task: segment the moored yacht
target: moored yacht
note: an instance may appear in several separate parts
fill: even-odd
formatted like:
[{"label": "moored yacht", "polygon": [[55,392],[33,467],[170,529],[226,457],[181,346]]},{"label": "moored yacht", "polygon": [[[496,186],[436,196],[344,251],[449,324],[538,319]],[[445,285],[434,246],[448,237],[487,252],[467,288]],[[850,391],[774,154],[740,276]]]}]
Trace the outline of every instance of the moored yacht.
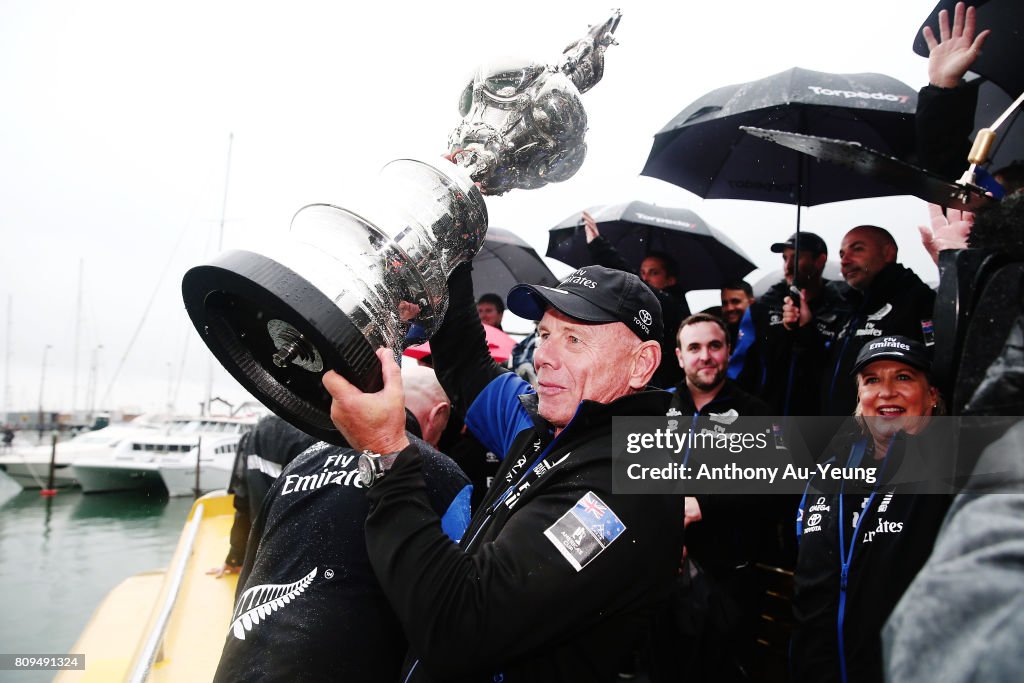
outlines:
[{"label": "moored yacht", "polygon": [[[235,442],[230,448],[230,456],[233,460],[234,448],[241,436],[255,425],[258,416],[241,417],[210,416],[182,420],[176,419],[169,422],[165,429],[147,435],[122,441],[109,458],[79,459],[74,466],[74,475],[85,493],[141,489],[152,489],[163,491],[167,488],[160,473],[160,465],[185,462],[191,455],[192,479],[194,487],[195,449],[202,443],[203,458],[207,452],[206,441],[210,440],[215,447],[225,448],[225,440]],[[229,474],[231,465],[226,466]]]},{"label": "moored yacht", "polygon": [[124,440],[147,434],[157,434],[164,419],[157,416],[143,415],[130,422],[112,424],[94,431],[85,432],[65,441],[57,441],[55,453],[52,444],[32,446],[16,446],[8,452],[0,455],[0,469],[24,488],[31,489],[45,488],[48,484],[50,460],[54,456],[54,487],[73,486],[76,482],[72,467],[79,460],[109,459],[118,445]]}]

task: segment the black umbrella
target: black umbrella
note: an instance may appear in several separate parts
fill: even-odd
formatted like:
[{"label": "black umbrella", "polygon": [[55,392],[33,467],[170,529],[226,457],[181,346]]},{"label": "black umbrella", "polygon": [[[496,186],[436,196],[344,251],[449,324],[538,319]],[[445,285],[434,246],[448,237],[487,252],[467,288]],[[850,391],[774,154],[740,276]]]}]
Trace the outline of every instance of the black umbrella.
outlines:
[{"label": "black umbrella", "polygon": [[974,211],[993,201],[982,189],[950,182],[936,174],[887,155],[865,148],[857,143],[787,132],[744,127],[746,133],[800,152],[814,158],[842,165],[891,185],[901,194],[910,194],[930,202],[951,208]]},{"label": "black umbrella", "polygon": [[520,283],[551,285],[557,284],[558,280],[531,246],[511,231],[489,226],[483,246],[473,261],[473,284],[475,294],[494,293],[504,298],[512,287]]},{"label": "black umbrella", "polygon": [[[992,29],[992,34],[986,39],[983,49],[971,67],[972,71],[997,84],[1014,99],[1024,91],[1024,72],[1021,68],[1021,63],[1024,58],[1024,7],[1019,0],[971,0],[970,4],[975,7],[977,30]],[[923,26],[931,26],[934,31],[938,25],[938,15],[941,10],[947,10],[952,18],[956,0],[940,0],[917,32],[913,46],[914,52],[926,58],[930,52],[922,34]]]},{"label": "black umbrella", "polygon": [[897,190],[870,177],[859,175],[844,167],[804,159],[804,155],[743,133],[739,126],[752,126],[854,141],[899,158],[913,151],[916,92],[904,83],[883,74],[831,74],[795,68],[757,81],[720,88],[707,94],[687,106],[657,134],[642,174],[668,181],[705,198],[727,198],[777,202],[808,206],[843,200],[899,194]]},{"label": "black umbrella", "polygon": [[[617,205],[593,207],[587,210],[598,223],[600,234],[611,242],[625,260],[638,270],[643,259],[652,251],[663,251],[675,258],[679,266],[678,284],[684,290],[717,288],[729,281],[741,278],[754,269],[754,265],[741,249],[722,233],[709,225],[694,212],[681,208],[664,207],[637,201]],[[576,213],[550,230],[546,255],[574,267],[590,265],[593,261],[588,251],[581,213]]]}]

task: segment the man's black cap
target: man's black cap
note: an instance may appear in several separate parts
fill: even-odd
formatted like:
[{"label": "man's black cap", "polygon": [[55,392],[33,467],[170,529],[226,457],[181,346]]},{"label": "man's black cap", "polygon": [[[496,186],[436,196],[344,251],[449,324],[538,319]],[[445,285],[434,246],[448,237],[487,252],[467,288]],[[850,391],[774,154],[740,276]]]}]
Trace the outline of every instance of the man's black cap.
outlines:
[{"label": "man's black cap", "polygon": [[863,346],[857,357],[851,373],[855,375],[868,365],[879,360],[891,360],[900,362],[928,373],[931,369],[931,356],[926,346],[920,342],[903,336],[887,336],[869,342]]},{"label": "man's black cap", "polygon": [[[799,244],[801,252],[807,252],[815,254],[828,254],[827,247],[823,239],[815,233],[801,231],[799,234]],[[786,248],[794,249],[797,235],[794,232],[786,241],[772,244],[771,249],[772,253],[782,253]]]},{"label": "man's black cap", "polygon": [[590,323],[622,322],[643,341],[652,340],[660,341],[664,335],[661,305],[651,289],[635,274],[599,266],[586,266],[565,277],[557,287],[520,284],[510,290],[507,297],[507,309],[519,317],[531,320],[541,320],[548,305],[574,319]]}]

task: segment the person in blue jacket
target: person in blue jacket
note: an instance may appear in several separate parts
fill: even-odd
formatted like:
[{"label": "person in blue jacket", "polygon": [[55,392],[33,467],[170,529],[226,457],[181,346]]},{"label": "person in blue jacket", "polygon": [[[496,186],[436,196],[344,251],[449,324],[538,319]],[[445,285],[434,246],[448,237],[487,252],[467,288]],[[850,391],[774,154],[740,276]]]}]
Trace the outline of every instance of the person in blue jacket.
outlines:
[{"label": "person in blue jacket", "polygon": [[389,350],[379,350],[385,388],[367,395],[330,371],[323,380],[333,397],[332,420],[352,444],[368,451],[364,456],[377,474],[368,495],[367,542],[371,562],[411,644],[401,680],[614,681],[620,663],[673,586],[682,550],[683,499],[681,495],[625,495],[612,490],[612,418],[666,415],[672,395],[646,388],[661,359],[662,320],[659,303],[649,288],[634,274],[596,266],[580,268],[554,287],[519,285],[508,292],[508,309],[522,318],[540,321],[536,351],[537,389],[490,359],[473,301],[470,269],[462,265],[449,278],[451,298],[443,327],[431,340],[435,369],[458,411],[466,411],[466,426],[491,450],[504,456],[496,477],[459,546],[447,539],[423,495],[422,461],[394,419],[394,407],[401,402],[402,384]]}]

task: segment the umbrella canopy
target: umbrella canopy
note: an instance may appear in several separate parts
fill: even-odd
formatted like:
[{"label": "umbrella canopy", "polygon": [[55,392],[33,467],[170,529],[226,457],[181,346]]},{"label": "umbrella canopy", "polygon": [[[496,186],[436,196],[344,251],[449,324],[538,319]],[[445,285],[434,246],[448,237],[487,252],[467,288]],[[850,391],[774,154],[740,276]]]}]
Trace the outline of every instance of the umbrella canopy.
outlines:
[{"label": "umbrella canopy", "polygon": [[914,151],[914,116],[917,98],[916,91],[896,79],[880,74],[831,74],[795,68],[757,81],[719,88],[692,102],[657,133],[642,174],[668,181],[705,198],[727,198],[777,202],[809,206],[843,200],[899,194],[893,187],[840,166],[819,163],[795,152],[745,134],[739,126],[752,126],[860,142],[864,146],[901,158]]},{"label": "umbrella canopy", "polygon": [[[511,356],[512,350],[516,343],[514,339],[503,331],[487,324],[483,324],[489,351],[493,359],[499,363],[505,363]],[[431,354],[429,342],[408,347],[402,354],[418,360]]]},{"label": "umbrella canopy", "polygon": [[891,185],[901,194],[914,195],[929,202],[956,209],[974,211],[994,201],[980,189],[952,183],[934,173],[862,146],[857,143],[787,132],[744,127],[745,131],[754,136],[798,151],[811,157],[842,165]]},{"label": "umbrella canopy", "polygon": [[[977,30],[992,29],[992,34],[986,39],[983,49],[971,67],[972,71],[997,84],[1014,99],[1024,91],[1024,71],[1020,68],[1024,55],[1024,11],[1019,0],[972,0],[969,4],[975,6]],[[930,53],[922,34],[923,27],[930,26],[936,31],[939,12],[945,9],[952,18],[956,0],[940,0],[917,32],[913,46],[914,52],[924,57]]]},{"label": "umbrella canopy", "polygon": [[[741,278],[756,267],[741,249],[722,233],[709,225],[695,213],[683,208],[664,207],[638,201],[614,205],[593,207],[587,209],[597,222],[601,233],[636,270],[651,251],[663,251],[675,258],[679,266],[678,284],[684,290],[716,288],[729,281]],[[581,214],[577,212],[550,230],[546,255],[574,267],[589,266],[592,262],[587,246]]]},{"label": "umbrella canopy", "polygon": [[511,231],[489,226],[482,248],[473,261],[473,287],[477,296],[486,293],[494,293],[504,299],[511,288],[520,283],[551,285],[557,284],[558,280],[531,246]]},{"label": "umbrella canopy", "polygon": [[[753,296],[758,299],[765,294],[769,289],[784,278],[784,268],[779,268],[765,274],[752,284]],[[843,281],[840,264],[831,260],[826,262],[823,274],[824,279]]]}]

